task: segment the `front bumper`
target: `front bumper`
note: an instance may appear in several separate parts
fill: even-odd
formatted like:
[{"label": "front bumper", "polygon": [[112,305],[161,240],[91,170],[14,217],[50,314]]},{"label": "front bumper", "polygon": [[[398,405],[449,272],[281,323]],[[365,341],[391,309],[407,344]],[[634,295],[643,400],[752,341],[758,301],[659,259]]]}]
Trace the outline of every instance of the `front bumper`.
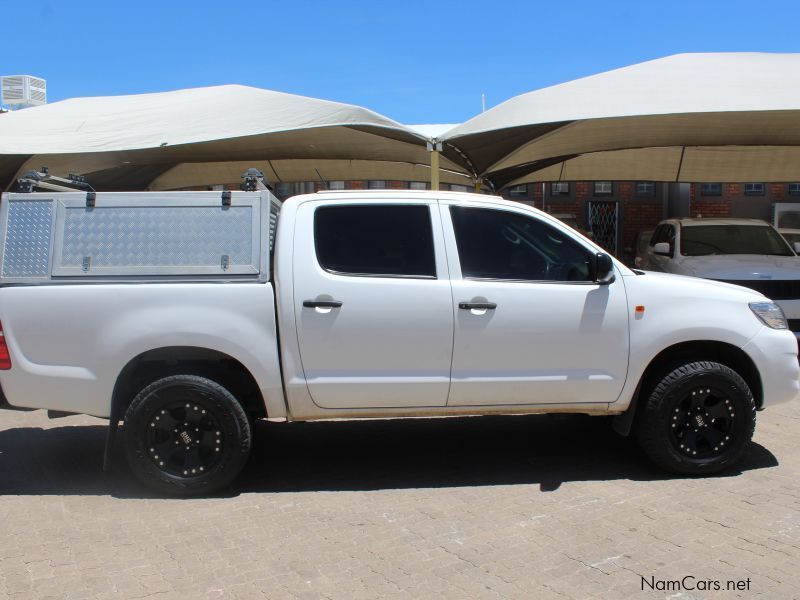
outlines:
[{"label": "front bumper", "polygon": [[800,365],[798,361],[798,343],[792,332],[764,327],[743,348],[753,361],[760,375],[763,391],[763,397],[762,408],[794,400],[800,395]]}]

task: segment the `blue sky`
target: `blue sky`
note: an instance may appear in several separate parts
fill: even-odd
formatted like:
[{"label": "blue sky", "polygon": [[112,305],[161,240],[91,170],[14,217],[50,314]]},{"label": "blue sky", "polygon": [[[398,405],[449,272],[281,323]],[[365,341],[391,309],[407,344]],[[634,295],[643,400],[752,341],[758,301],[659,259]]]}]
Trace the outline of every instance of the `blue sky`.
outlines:
[{"label": "blue sky", "polygon": [[464,121],[480,111],[482,93],[490,107],[517,94],[591,74],[679,52],[734,51],[800,52],[800,1],[706,1],[628,2],[538,1],[406,0],[399,2],[333,0],[281,2],[142,0],[135,2],[79,0],[14,2],[1,0],[0,13],[3,23],[0,74],[31,74],[47,78],[49,102],[77,96],[137,93],[230,83],[243,84],[362,105],[405,123],[448,123]]}]

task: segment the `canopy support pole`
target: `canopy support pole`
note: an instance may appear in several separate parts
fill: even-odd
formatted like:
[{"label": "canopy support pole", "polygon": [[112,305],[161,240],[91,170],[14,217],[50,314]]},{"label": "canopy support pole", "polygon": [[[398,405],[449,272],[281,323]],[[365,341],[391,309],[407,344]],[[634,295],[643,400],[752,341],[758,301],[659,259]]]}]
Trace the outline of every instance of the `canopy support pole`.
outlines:
[{"label": "canopy support pole", "polygon": [[482,179],[480,178],[475,178],[474,183],[474,192],[479,194],[480,192],[481,194],[482,183]]},{"label": "canopy support pole", "polygon": [[439,164],[440,153],[443,147],[442,142],[427,142],[427,148],[430,153],[431,183],[431,190],[440,190],[440,168]]}]

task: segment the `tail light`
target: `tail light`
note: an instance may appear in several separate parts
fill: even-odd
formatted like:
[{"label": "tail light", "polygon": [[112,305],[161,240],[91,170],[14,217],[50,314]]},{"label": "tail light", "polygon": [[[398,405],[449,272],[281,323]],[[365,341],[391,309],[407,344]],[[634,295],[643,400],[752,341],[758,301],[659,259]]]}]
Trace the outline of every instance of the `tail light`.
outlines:
[{"label": "tail light", "polygon": [[5,337],[3,331],[1,322],[0,324],[0,370],[9,370],[12,366],[9,352]]}]

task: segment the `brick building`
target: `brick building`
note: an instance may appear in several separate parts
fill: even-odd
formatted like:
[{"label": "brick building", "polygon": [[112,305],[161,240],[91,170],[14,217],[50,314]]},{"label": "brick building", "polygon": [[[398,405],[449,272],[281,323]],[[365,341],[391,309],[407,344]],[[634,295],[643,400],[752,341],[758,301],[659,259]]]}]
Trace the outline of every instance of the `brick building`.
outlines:
[{"label": "brick building", "polygon": [[632,260],[636,236],[641,231],[652,230],[659,221],[668,217],[730,217],[755,218],[771,221],[773,203],[800,202],[800,183],[705,183],[683,184],[652,182],[615,181],[556,182],[527,184],[505,188],[501,193],[505,198],[523,202],[557,215],[574,215],[580,228],[592,232],[596,241],[627,262]]}]

